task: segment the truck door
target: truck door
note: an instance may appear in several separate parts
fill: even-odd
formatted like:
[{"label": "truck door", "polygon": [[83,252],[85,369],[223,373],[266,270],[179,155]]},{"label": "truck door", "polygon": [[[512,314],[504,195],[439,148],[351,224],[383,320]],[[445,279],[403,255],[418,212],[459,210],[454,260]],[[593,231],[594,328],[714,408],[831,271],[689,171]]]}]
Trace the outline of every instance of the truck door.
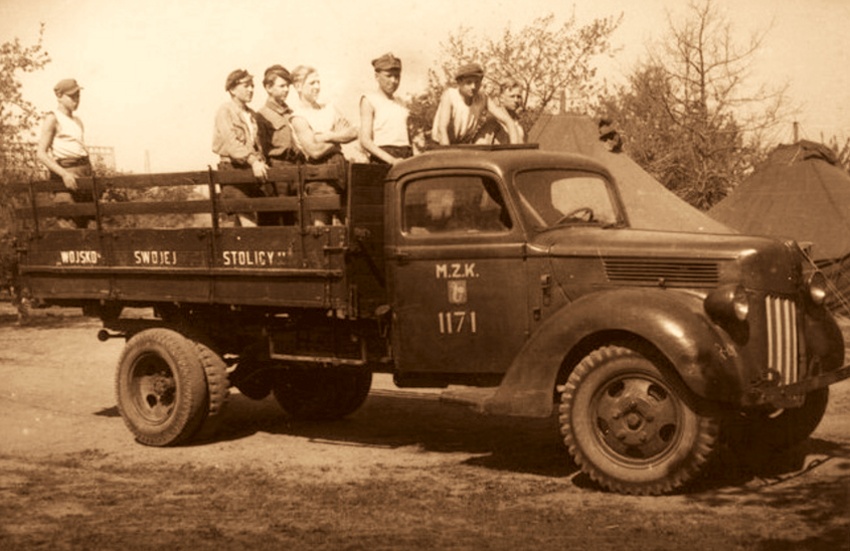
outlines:
[{"label": "truck door", "polygon": [[526,338],[529,321],[524,253],[525,241],[500,180],[486,173],[454,172],[414,176],[402,181],[389,192],[396,209],[388,231],[388,271],[393,310],[393,352],[398,376],[420,374],[439,378],[439,373],[484,376],[504,373]]}]

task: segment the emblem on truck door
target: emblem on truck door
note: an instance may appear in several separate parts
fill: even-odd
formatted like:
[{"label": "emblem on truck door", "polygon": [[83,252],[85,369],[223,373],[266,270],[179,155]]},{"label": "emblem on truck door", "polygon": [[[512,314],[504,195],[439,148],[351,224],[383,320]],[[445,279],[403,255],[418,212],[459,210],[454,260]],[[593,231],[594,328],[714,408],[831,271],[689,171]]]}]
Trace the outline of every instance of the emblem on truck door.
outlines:
[{"label": "emblem on truck door", "polygon": [[450,304],[465,304],[467,301],[467,287],[466,280],[450,280],[447,282],[448,300]]}]

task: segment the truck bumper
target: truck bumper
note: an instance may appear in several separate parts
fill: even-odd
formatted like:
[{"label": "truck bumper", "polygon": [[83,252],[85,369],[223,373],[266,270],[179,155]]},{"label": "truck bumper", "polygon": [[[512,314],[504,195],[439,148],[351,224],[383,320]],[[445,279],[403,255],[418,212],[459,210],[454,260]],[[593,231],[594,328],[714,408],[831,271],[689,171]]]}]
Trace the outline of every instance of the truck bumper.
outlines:
[{"label": "truck bumper", "polygon": [[752,388],[746,393],[743,406],[759,406],[768,405],[779,408],[801,407],[807,394],[814,390],[825,387],[844,379],[850,378],[850,364],[836,370],[806,379],[793,384],[780,386]]}]

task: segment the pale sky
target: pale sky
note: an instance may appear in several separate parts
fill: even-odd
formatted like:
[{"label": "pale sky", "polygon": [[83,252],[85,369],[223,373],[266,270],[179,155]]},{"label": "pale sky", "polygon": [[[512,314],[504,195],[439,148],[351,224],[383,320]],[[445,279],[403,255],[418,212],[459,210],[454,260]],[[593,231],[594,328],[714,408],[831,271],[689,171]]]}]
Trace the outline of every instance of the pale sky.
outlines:
[{"label": "pale sky", "polygon": [[[247,68],[255,77],[256,92],[251,106],[258,109],[267,98],[261,84],[264,68],[277,62],[291,69],[300,64],[316,66],[322,79],[322,100],[335,104],[356,123],[359,95],[375,87],[370,60],[390,50],[404,61],[401,96],[421,91],[426,81],[427,70],[437,64],[441,41],[464,24],[477,33],[495,36],[509,25],[516,30],[551,11],[562,22],[575,10],[580,25],[598,17],[624,15],[623,22],[612,38],[619,51],[614,61],[606,63],[602,76],[617,83],[645,53],[646,42],[666,30],[665,8],[675,15],[685,8],[682,0],[465,0],[314,0],[297,2],[285,0],[0,0],[0,43],[18,37],[26,46],[36,41],[40,21],[45,23],[44,45],[53,60],[43,71],[23,77],[25,97],[44,111],[56,107],[52,87],[60,78],[75,77],[84,88],[78,115],[85,121],[87,144],[115,147],[118,169],[144,172],[146,151],[153,172],[199,170],[216,161],[210,150],[213,118],[218,106],[229,99],[224,89],[225,76],[235,68]],[[742,37],[773,25],[751,69],[761,82],[789,82],[791,100],[802,109],[797,117],[802,138],[850,137],[850,77],[845,60],[850,51],[850,3],[846,0],[715,0]],[[793,120],[789,120],[786,142],[790,141]]]}]

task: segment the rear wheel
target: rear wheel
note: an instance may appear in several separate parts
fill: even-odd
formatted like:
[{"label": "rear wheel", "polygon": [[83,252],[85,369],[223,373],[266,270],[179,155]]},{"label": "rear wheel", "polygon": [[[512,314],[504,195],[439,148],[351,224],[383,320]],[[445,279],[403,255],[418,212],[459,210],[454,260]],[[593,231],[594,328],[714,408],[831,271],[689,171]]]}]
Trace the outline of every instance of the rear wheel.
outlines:
[{"label": "rear wheel", "polygon": [[116,379],[116,391],[119,410],[126,425],[140,443],[153,446],[175,445],[187,441],[196,434],[209,414],[210,402],[204,364],[201,360],[195,343],[173,330],[161,328],[143,330],[128,340],[119,361]]},{"label": "rear wheel", "polygon": [[372,377],[371,372],[358,370],[317,368],[313,369],[290,368],[282,370],[276,374],[273,391],[278,404],[294,418],[306,420],[330,420],[342,418],[356,411],[364,402],[371,387]]},{"label": "rear wheel", "polygon": [[561,398],[560,415],[561,431],[569,451],[583,471],[603,487],[616,492],[641,495],[666,493],[680,487],[698,475],[716,452],[719,429],[716,417],[698,414],[687,402],[682,384],[669,376],[641,353],[626,347],[608,346],[597,349],[582,360],[569,377]]},{"label": "rear wheel", "polygon": [[208,413],[201,429],[200,437],[209,438],[218,430],[229,395],[229,386],[227,365],[220,355],[207,345],[199,341],[194,342],[197,355],[205,374],[208,397]]}]

